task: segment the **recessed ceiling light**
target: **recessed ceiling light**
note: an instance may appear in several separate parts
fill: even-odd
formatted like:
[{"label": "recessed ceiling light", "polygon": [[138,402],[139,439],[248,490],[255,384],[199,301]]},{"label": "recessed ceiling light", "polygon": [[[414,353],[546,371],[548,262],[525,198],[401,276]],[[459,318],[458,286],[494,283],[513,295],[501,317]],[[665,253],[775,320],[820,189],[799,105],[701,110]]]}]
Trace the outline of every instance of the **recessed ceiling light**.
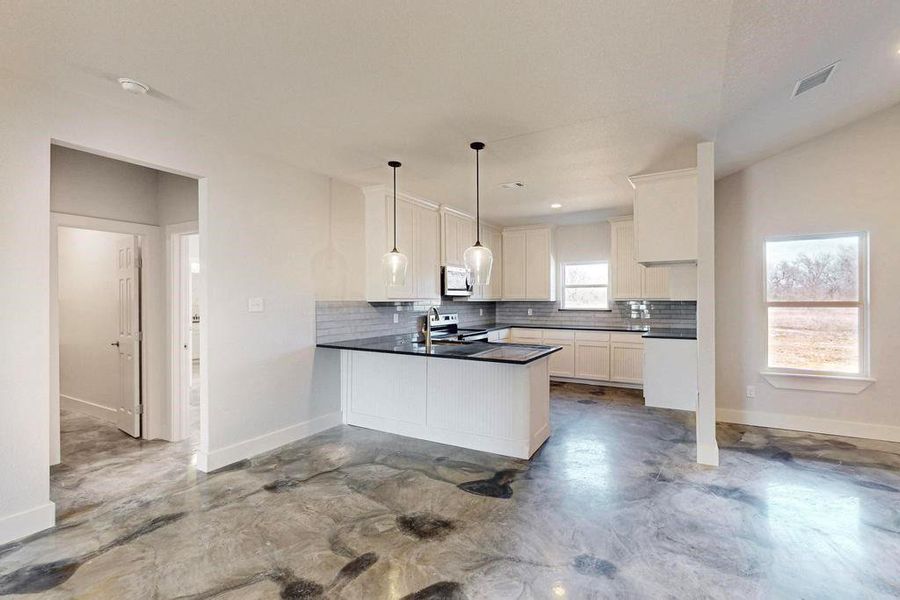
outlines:
[{"label": "recessed ceiling light", "polygon": [[524,182],[518,181],[508,182],[500,184],[500,187],[508,189],[524,188],[525,186]]},{"label": "recessed ceiling light", "polygon": [[554,209],[558,209],[562,207],[562,204],[558,203],[553,203],[549,206]]},{"label": "recessed ceiling light", "polygon": [[150,87],[143,83],[129,78],[119,78],[118,81],[123,90],[135,94],[145,95],[150,91]]}]

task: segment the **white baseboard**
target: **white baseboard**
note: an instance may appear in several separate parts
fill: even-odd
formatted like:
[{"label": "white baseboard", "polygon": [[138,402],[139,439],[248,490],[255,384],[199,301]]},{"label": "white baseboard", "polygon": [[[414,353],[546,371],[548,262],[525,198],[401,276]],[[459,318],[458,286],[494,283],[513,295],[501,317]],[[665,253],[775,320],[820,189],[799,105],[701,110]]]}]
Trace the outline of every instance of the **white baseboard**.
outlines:
[{"label": "white baseboard", "polygon": [[717,420],[729,423],[826,434],[898,442],[900,442],[900,427],[879,424],[855,422],[785,414],[743,410],[717,408]]},{"label": "white baseboard", "polygon": [[48,502],[31,509],[0,518],[0,544],[4,544],[27,536],[49,528],[55,526],[55,503]]},{"label": "white baseboard", "polygon": [[60,407],[65,410],[70,410],[111,422],[116,422],[117,418],[117,410],[76,397],[60,394]]},{"label": "white baseboard", "polygon": [[237,462],[277,448],[342,424],[342,415],[340,411],[335,411],[312,419],[222,448],[208,452],[199,451],[197,455],[197,467],[200,471],[207,472],[213,471]]}]

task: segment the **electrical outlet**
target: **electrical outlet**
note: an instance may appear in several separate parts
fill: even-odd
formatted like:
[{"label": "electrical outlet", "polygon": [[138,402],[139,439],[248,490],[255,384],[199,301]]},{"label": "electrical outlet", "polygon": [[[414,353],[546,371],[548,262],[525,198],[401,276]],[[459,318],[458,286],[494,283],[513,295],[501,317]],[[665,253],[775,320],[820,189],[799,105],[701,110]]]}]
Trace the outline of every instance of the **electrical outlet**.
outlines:
[{"label": "electrical outlet", "polygon": [[483,316],[484,312],[483,314],[483,310],[481,307],[479,310],[479,316]]},{"label": "electrical outlet", "polygon": [[395,324],[399,322],[399,314],[396,313],[396,311],[393,315],[393,323],[395,323]]},{"label": "electrical outlet", "polygon": [[397,312],[400,312],[402,310],[402,306],[399,304],[397,304],[396,307],[395,306]]},{"label": "electrical outlet", "polygon": [[264,312],[264,299],[260,297],[252,297],[248,299],[248,312],[254,313],[255,312]]},{"label": "electrical outlet", "polygon": [[532,308],[528,308],[527,311],[528,316],[533,316],[533,310]]},{"label": "electrical outlet", "polygon": [[746,388],[746,398],[750,399],[755,398],[756,394],[756,389],[754,385],[748,385]]}]

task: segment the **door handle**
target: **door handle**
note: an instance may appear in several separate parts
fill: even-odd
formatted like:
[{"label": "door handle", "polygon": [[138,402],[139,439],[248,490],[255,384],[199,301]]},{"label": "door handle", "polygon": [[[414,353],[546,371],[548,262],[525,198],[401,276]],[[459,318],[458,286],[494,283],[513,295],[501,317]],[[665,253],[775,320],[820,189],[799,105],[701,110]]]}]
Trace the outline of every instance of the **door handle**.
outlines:
[{"label": "door handle", "polygon": [[111,346],[115,346],[118,347],[120,346],[120,342],[117,341],[117,342],[110,343]]}]

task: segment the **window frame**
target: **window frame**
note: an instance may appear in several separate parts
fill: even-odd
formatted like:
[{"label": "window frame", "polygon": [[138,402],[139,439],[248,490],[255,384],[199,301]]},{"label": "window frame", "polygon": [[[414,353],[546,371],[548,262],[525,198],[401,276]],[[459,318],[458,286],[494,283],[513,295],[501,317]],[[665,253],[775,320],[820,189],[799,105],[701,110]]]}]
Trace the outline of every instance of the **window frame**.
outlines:
[{"label": "window frame", "polygon": [[[764,330],[764,368],[766,373],[774,374],[809,376],[819,376],[825,378],[867,378],[870,374],[869,318],[870,306],[869,283],[869,233],[865,231],[842,232],[769,236],[764,239],[762,257]],[[858,301],[768,301],[768,270],[767,251],[769,242],[808,241],[839,238],[855,236],[858,240]],[[859,370],[854,372],[776,367],[770,365],[769,344],[769,311],[771,307],[821,308],[834,307],[858,308],[858,344]]]},{"label": "window frame", "polygon": [[[568,261],[559,263],[559,306],[558,310],[573,311],[611,312],[610,304],[612,300],[610,296],[611,283],[610,262],[609,258],[599,260]],[[604,285],[600,284],[592,285],[566,285],[565,270],[567,266],[591,265],[602,264],[606,266],[607,272],[607,283]],[[587,288],[606,288],[607,292],[607,300],[605,308],[572,308],[566,307],[566,288],[580,289]]]}]

